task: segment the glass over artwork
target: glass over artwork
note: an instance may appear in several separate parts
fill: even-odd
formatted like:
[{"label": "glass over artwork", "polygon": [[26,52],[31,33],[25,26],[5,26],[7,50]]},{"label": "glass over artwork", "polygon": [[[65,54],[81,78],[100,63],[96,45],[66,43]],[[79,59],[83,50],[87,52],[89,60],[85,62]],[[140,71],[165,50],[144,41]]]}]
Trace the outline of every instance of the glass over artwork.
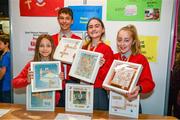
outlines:
[{"label": "glass over artwork", "polygon": [[132,90],[135,86],[138,80],[141,73],[142,69],[143,68],[141,64],[132,63],[130,62],[126,62],[118,60],[114,60],[103,83],[103,86],[109,88],[109,89],[117,92],[120,93],[124,94],[132,91]]},{"label": "glass over artwork", "polygon": [[26,91],[27,96],[26,100],[26,104],[27,110],[33,110],[37,111],[35,110],[48,111],[54,111],[55,105],[55,95],[54,91],[37,92],[32,93],[32,90],[31,85],[28,85]]},{"label": "glass over artwork", "polygon": [[79,75],[86,78],[90,79],[92,75],[93,71],[95,67],[96,62],[98,58],[99,57],[94,55],[83,53],[81,53],[78,63],[77,68],[75,71],[75,74]]},{"label": "glass over artwork", "polygon": [[80,79],[83,81],[91,83],[94,83],[95,79],[100,67],[100,58],[103,57],[103,54],[96,52],[85,50],[80,49],[77,53],[74,60],[69,73],[70,76]]},{"label": "glass over artwork", "polygon": [[59,77],[60,69],[60,62],[58,61],[54,61],[50,62],[31,62],[31,68],[34,73],[34,80],[32,80],[32,91],[34,92],[43,91],[58,90],[62,89],[62,82]]},{"label": "glass over artwork", "polygon": [[88,85],[72,84],[66,84],[66,105],[65,107],[66,111],[81,112],[92,113],[93,111],[93,87],[92,85]]}]

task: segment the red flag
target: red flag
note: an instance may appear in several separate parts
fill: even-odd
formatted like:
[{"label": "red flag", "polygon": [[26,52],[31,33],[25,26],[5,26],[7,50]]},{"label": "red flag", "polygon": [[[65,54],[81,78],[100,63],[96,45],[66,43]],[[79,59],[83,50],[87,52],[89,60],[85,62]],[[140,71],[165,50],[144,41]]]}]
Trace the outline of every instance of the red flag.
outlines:
[{"label": "red flag", "polygon": [[64,7],[64,0],[20,0],[20,15],[23,16],[57,16],[57,12],[60,8]]}]

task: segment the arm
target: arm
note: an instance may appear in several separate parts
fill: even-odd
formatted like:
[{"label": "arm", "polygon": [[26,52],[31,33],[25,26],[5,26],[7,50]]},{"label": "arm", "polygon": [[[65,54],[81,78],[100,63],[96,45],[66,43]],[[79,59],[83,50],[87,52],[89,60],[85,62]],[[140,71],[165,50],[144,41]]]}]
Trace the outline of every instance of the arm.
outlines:
[{"label": "arm", "polygon": [[103,85],[102,84],[106,76],[106,74],[107,74],[110,67],[114,59],[113,52],[110,47],[104,47],[106,48],[102,47],[99,49],[99,52],[97,49],[96,53],[97,52],[103,53],[103,57],[105,60],[104,64],[101,66],[98,72],[98,74],[95,81],[95,87],[99,87]]},{"label": "arm", "polygon": [[0,71],[0,79],[1,81],[8,70],[9,68],[10,70],[10,55],[8,51],[7,53],[5,53],[2,57],[2,61],[1,59],[2,63],[1,66],[2,64]]},{"label": "arm", "polygon": [[2,67],[0,70],[0,79],[1,81],[4,76],[6,72],[6,67]]},{"label": "arm", "polygon": [[15,77],[12,81],[13,88],[18,88],[25,87],[30,83],[28,79],[28,71],[30,67],[30,62],[27,64],[26,65],[23,69],[19,74],[19,75]]},{"label": "arm", "polygon": [[143,69],[137,84],[139,87],[140,85],[142,89],[141,93],[146,93],[150,92],[154,89],[155,85],[154,81],[153,80],[149,64],[146,58],[142,59],[142,61]]},{"label": "arm", "polygon": [[137,63],[142,64],[143,68],[137,84],[133,89],[131,93],[128,93],[126,94],[128,99],[130,99],[130,100],[135,98],[137,97],[139,93],[146,93],[150,92],[154,89],[155,85],[154,81],[153,80],[149,64],[147,60],[143,55],[142,57],[138,58],[139,60],[139,62]]}]

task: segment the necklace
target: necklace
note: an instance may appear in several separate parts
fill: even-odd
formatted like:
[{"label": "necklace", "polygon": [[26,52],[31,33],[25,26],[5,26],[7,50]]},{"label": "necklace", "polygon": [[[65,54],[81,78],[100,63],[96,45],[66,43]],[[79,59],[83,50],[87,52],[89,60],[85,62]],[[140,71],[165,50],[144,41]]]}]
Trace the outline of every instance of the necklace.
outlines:
[{"label": "necklace", "polygon": [[102,41],[98,41],[97,44],[98,45],[92,46],[92,42],[89,44],[87,50],[91,51],[95,51],[97,47],[101,42],[102,44]]}]

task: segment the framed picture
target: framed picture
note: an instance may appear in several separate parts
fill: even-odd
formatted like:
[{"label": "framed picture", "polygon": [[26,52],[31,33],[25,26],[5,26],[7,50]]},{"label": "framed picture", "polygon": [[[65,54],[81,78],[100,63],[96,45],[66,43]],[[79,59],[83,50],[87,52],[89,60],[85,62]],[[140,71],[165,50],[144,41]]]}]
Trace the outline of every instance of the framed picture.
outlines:
[{"label": "framed picture", "polygon": [[65,63],[72,64],[74,57],[74,56],[78,49],[80,49],[82,46],[82,40],[75,39],[69,38],[62,38],[59,43],[55,51],[53,58],[57,60],[60,60]]},{"label": "framed picture", "polygon": [[110,90],[110,95],[109,110],[109,114],[114,115],[122,116],[127,117],[134,118],[138,118],[139,112],[139,98],[140,100],[139,94],[137,98],[131,101],[128,100],[123,94],[119,94],[115,92],[111,91]]},{"label": "framed picture", "polygon": [[55,91],[51,91],[39,92],[32,93],[32,89],[31,87],[33,86],[29,85],[26,88],[26,108],[27,110],[36,111],[54,111],[55,109]]},{"label": "framed picture", "polygon": [[94,93],[92,92],[94,92],[93,85],[84,85],[68,83],[67,85],[66,83],[66,93],[65,97],[66,95],[65,109],[66,111],[77,112],[89,113],[93,113],[93,97]]},{"label": "framed picture", "polygon": [[135,86],[138,80],[142,70],[142,66],[141,64],[137,64],[129,62],[120,61],[118,60],[114,60],[106,77],[103,83],[103,86],[120,93],[122,93],[124,94],[128,92],[131,92],[132,90]]},{"label": "framed picture", "polygon": [[47,62],[31,62],[31,71],[35,72],[34,73],[34,76],[32,82],[31,81],[32,87],[32,92],[40,92],[44,91],[61,90],[62,88],[62,80],[60,80],[59,74],[61,70],[60,63],[60,61],[51,61]]},{"label": "framed picture", "polygon": [[76,55],[70,70],[69,75],[73,77],[77,78],[89,83],[94,83],[96,76],[98,72],[100,66],[99,62],[101,57],[103,57],[103,54],[99,53],[86,50],[79,49]]}]

